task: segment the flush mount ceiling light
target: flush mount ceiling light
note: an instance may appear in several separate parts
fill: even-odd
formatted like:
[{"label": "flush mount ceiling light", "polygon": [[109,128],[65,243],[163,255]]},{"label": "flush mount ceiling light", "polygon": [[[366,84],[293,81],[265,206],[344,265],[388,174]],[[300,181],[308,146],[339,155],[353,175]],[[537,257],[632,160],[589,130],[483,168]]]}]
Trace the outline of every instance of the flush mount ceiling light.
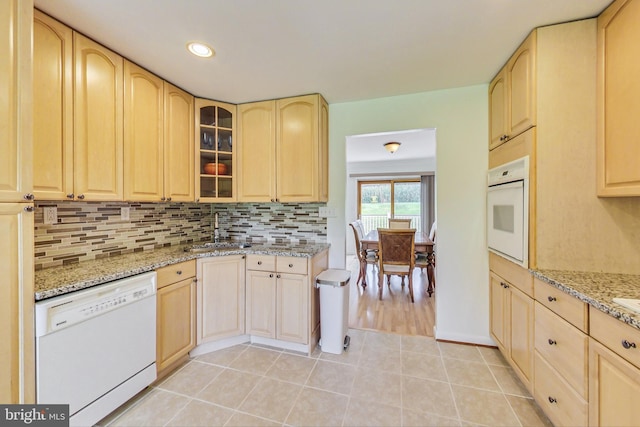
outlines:
[{"label": "flush mount ceiling light", "polygon": [[199,57],[207,58],[215,55],[214,51],[211,47],[204,43],[200,42],[187,42],[187,48],[189,52]]},{"label": "flush mount ceiling light", "polygon": [[399,148],[401,144],[402,143],[398,142],[392,141],[393,142],[388,142],[384,144],[385,149],[390,153],[392,154],[396,152]]}]

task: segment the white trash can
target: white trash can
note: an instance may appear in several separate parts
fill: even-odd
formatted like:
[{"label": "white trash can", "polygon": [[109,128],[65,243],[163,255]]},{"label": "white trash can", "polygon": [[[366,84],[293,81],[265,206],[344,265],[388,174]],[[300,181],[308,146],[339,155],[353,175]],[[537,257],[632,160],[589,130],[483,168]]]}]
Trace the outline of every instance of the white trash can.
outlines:
[{"label": "white trash can", "polygon": [[347,349],[350,339],[347,334],[348,328],[349,292],[350,271],[338,269],[328,269],[319,274],[316,278],[316,287],[318,287],[320,292],[320,345],[323,352],[335,354],[340,354]]}]

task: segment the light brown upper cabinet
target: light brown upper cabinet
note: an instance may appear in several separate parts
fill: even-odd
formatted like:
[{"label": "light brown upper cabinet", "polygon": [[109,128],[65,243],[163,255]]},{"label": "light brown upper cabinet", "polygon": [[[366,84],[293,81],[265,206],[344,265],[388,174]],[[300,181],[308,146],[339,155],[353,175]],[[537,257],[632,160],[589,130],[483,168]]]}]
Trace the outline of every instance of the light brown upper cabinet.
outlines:
[{"label": "light brown upper cabinet", "polygon": [[238,149],[238,162],[240,166],[240,172],[238,176],[238,197],[241,202],[263,202],[276,201],[276,113],[276,100],[271,100],[254,103],[242,104],[238,106],[238,139],[241,143]]},{"label": "light brown upper cabinet", "polygon": [[193,142],[194,136],[194,97],[169,83],[164,82],[164,196],[167,201],[181,202],[194,201],[194,147]]},{"label": "light brown upper cabinet", "polygon": [[637,163],[640,158],[640,142],[638,142],[638,113],[640,109],[640,49],[640,24],[640,0],[616,0],[598,17],[597,95],[597,196],[640,196],[640,168]]},{"label": "light brown upper cabinet", "polygon": [[25,202],[33,199],[32,190],[32,137],[31,122],[32,118],[31,105],[32,101],[31,66],[32,1],[4,0],[0,6],[0,68],[0,156],[0,202]]},{"label": "light brown upper cabinet", "polygon": [[261,202],[315,202],[328,200],[328,105],[320,94],[309,95],[240,105],[239,136],[241,148],[239,153],[241,176],[239,180],[239,200]]},{"label": "light brown upper cabinet", "polygon": [[74,32],[74,59],[75,63],[74,110],[74,187],[77,199],[98,201],[103,200],[123,200],[123,58],[80,34]]},{"label": "light brown upper cabinet", "polygon": [[61,200],[73,198],[73,48],[73,30],[37,10],[34,10],[33,71],[34,121],[33,125],[34,141],[33,166],[33,184],[35,197],[39,200]]},{"label": "light brown upper cabinet", "polygon": [[163,80],[129,61],[124,61],[124,86],[125,90],[124,103],[124,200],[155,201],[165,200],[163,185],[164,168],[163,137]]},{"label": "light brown upper cabinet", "polygon": [[237,200],[235,178],[236,174],[236,143],[234,133],[236,125],[236,105],[202,99],[195,99],[195,126],[198,132],[195,138],[196,142],[195,169],[195,183],[196,201],[203,202],[233,202]]},{"label": "light brown upper cabinet", "polygon": [[536,68],[536,30],[534,30],[523,42],[509,60],[492,81],[489,87],[490,133],[489,149],[492,149],[513,138],[532,127],[536,125],[536,80],[535,76]]}]

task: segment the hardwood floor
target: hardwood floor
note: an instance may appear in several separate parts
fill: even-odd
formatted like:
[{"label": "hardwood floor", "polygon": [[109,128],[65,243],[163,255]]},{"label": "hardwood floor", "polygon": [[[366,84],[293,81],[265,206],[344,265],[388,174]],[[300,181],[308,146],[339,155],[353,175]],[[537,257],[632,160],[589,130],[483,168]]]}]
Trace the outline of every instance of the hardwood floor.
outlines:
[{"label": "hardwood floor", "polygon": [[347,258],[347,267],[351,272],[349,303],[349,328],[382,331],[408,335],[433,336],[433,328],[435,320],[435,305],[434,300],[436,293],[430,298],[426,292],[427,286],[427,275],[419,269],[415,269],[413,278],[415,303],[410,303],[407,286],[402,287],[400,277],[392,276],[390,290],[385,281],[382,300],[378,300],[378,270],[371,265],[367,265],[367,287],[365,291],[356,283],[358,276],[358,263],[356,258]]}]

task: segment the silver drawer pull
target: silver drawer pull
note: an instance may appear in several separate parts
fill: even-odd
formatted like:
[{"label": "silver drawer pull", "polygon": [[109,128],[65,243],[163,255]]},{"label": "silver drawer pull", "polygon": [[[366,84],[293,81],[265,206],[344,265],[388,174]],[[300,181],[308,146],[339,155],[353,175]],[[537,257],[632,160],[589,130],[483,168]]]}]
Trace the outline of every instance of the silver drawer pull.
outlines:
[{"label": "silver drawer pull", "polygon": [[557,400],[554,398],[550,396],[548,398],[549,402],[553,404],[553,403],[557,403]]},{"label": "silver drawer pull", "polygon": [[630,342],[626,339],[622,341],[622,345],[625,349],[636,348],[636,344],[634,342]]},{"label": "silver drawer pull", "polygon": [[257,263],[258,265],[262,265],[262,261],[258,261]]},{"label": "silver drawer pull", "polygon": [[293,266],[294,265],[290,263],[288,266],[290,267],[288,268],[292,268]]},{"label": "silver drawer pull", "polygon": [[177,270],[179,271],[176,271],[177,276],[178,275],[182,275],[182,271],[181,270]]},{"label": "silver drawer pull", "polygon": [[551,296],[547,296],[549,297],[547,298],[549,302],[552,302],[557,301],[556,297]]},{"label": "silver drawer pull", "polygon": [[275,276],[273,274],[269,274],[269,278],[273,278]]},{"label": "silver drawer pull", "polygon": [[556,341],[552,339],[548,339],[548,341],[549,345],[553,345],[557,344],[557,341]]}]

